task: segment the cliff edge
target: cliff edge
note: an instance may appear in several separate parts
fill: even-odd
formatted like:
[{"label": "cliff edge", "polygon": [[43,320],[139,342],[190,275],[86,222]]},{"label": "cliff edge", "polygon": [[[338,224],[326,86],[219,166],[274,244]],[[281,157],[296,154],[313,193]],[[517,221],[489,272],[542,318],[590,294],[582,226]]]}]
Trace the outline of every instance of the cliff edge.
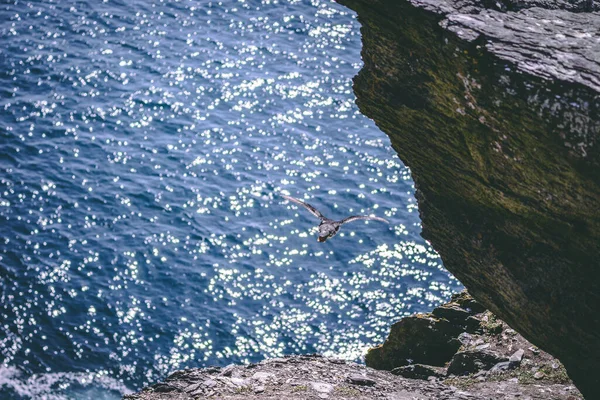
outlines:
[{"label": "cliff edge", "polygon": [[[393,325],[389,340],[370,355],[384,359],[395,360],[404,365],[389,372],[375,369],[351,362],[314,355],[291,356],[266,360],[256,364],[242,365],[230,365],[224,368],[189,369],[172,373],[165,381],[145,388],[138,393],[125,396],[125,400],[187,400],[207,398],[230,399],[338,399],[391,399],[398,400],[429,399],[444,400],[535,399],[576,400],[582,397],[567,376],[563,366],[554,358],[533,346],[465,293],[454,296],[451,302],[437,308],[430,314],[419,314],[405,318]],[[409,364],[405,357],[411,357]]]},{"label": "cliff edge", "polygon": [[[354,88],[361,111],[370,118],[390,137],[392,145],[413,174],[424,236],[440,254],[445,265],[480,302],[534,344],[561,359],[573,381],[587,398],[600,398],[600,375],[594,372],[600,361],[600,145],[599,93],[600,87],[600,48],[598,4],[594,1],[368,0],[338,0],[357,12],[362,34],[364,67],[356,78]],[[393,366],[367,361],[372,367],[389,369]]]}]

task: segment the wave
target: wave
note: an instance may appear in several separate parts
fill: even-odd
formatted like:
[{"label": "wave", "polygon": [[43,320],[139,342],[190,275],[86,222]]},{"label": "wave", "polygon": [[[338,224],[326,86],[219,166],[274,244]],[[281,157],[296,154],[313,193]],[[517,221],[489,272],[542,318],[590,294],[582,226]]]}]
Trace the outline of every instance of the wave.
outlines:
[{"label": "wave", "polygon": [[80,400],[90,399],[99,400],[107,400],[120,399],[123,395],[133,392],[120,381],[109,376],[108,372],[103,370],[88,373],[78,372],[58,372],[27,375],[14,366],[0,366],[0,397],[10,399],[63,400],[75,399]]}]

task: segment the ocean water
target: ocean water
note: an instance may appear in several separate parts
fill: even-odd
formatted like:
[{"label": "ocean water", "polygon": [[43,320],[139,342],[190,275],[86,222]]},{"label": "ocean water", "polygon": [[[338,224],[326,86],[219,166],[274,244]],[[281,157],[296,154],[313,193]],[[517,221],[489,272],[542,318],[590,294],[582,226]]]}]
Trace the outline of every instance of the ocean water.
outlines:
[{"label": "ocean water", "polygon": [[[266,357],[315,352],[360,361],[367,348],[384,340],[392,323],[402,316],[430,309],[461,288],[420,233],[420,223],[409,170],[399,160],[385,135],[355,107],[351,79],[361,67],[359,25],[350,11],[328,0],[150,1],[21,1],[11,0],[0,4],[0,399],[116,399],[179,368],[258,361]],[[359,213],[384,216],[391,224],[358,221],[344,226],[339,235],[323,244],[316,241],[316,218],[281,198],[281,193],[305,199],[333,219]]]}]

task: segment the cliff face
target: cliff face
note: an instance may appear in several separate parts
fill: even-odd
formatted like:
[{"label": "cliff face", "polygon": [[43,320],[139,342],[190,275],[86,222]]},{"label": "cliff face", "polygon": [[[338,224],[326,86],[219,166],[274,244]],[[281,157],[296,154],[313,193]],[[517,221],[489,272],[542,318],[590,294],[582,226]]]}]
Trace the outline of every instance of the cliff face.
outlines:
[{"label": "cliff face", "polygon": [[475,298],[535,344],[560,359],[577,386],[589,398],[600,398],[600,375],[594,372],[600,362],[600,161],[600,95],[600,42],[598,36],[599,14],[586,12],[597,8],[595,1],[540,2],[530,1],[510,2],[413,0],[339,0],[356,11],[362,26],[364,67],[354,81],[359,108],[387,134],[400,157],[410,168],[416,185],[424,237],[432,243],[447,267],[468,289]]}]

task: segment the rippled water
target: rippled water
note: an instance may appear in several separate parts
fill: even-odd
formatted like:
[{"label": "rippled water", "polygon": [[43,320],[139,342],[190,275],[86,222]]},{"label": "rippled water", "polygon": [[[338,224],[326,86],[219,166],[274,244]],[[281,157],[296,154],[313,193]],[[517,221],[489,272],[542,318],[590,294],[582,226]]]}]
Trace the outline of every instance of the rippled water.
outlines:
[{"label": "rippled water", "polygon": [[[356,109],[350,80],[360,68],[360,28],[350,11],[330,1],[116,1],[11,1],[0,6],[0,249],[0,395],[4,398],[116,398],[178,368],[254,361],[283,354],[319,352],[359,361],[367,347],[383,340],[392,322],[402,315],[429,309],[461,286],[443,268],[437,255],[422,238],[410,174],[390,148],[388,138]],[[316,218],[281,199],[280,193],[304,198],[333,219],[359,212],[387,217],[392,224],[356,222],[344,226],[340,234],[326,243],[316,243]]]}]

